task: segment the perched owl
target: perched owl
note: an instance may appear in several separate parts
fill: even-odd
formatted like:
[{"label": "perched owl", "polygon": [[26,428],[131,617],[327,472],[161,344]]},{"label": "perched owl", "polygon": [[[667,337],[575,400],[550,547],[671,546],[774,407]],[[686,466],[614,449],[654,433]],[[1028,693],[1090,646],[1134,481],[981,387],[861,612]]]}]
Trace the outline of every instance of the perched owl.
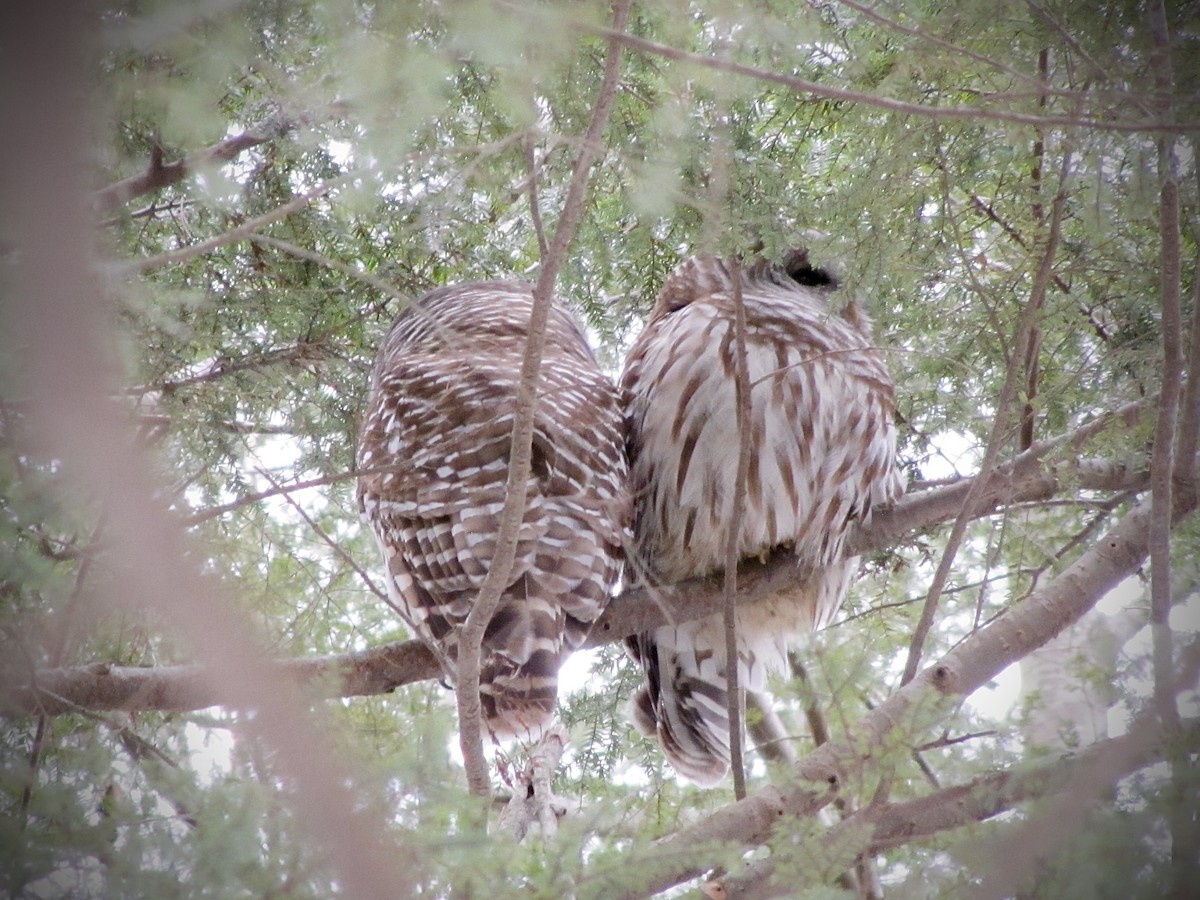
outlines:
[{"label": "perched owl", "polygon": [[[436,289],[402,312],[387,335],[374,366],[370,397],[360,436],[358,502],[383,552],[388,593],[423,637],[455,660],[459,633],[492,561],[505,494],[515,403],[532,305],[532,287],[518,282],[486,282]],[[598,366],[577,323],[556,300],[550,311],[538,395],[526,505],[514,564],[502,599],[486,630],[482,646],[481,697],[486,726],[496,739],[535,739],[555,711],[558,666],[583,640],[592,621],[603,611],[620,573],[631,513],[618,391]]]},{"label": "perched owl", "polygon": [[[894,502],[904,489],[895,460],[895,413],[893,387],[882,355],[874,346],[869,323],[853,302],[839,314],[827,304],[837,285],[829,274],[810,266],[804,251],[794,251],[783,266],[757,261],[739,270],[746,321],[746,355],[751,394],[751,449],[742,521],[731,523],[739,444],[735,392],[733,267],[717,258],[691,258],[667,277],[646,326],[630,352],[623,375],[632,485],[635,499],[635,544],[639,565],[652,582],[668,583],[723,570],[729,527],[739,528],[739,552],[744,559],[784,546],[815,573],[804,584],[737,612],[740,684],[748,690],[763,691],[767,671],[784,669],[788,637],[826,624],[840,606],[858,562],[842,556],[843,541],[852,523],[868,519],[873,506]],[[725,641],[721,615],[641,633],[626,642],[647,677],[632,706],[634,721],[643,732],[657,737],[676,772],[702,785],[716,784],[727,772],[729,756]]]}]

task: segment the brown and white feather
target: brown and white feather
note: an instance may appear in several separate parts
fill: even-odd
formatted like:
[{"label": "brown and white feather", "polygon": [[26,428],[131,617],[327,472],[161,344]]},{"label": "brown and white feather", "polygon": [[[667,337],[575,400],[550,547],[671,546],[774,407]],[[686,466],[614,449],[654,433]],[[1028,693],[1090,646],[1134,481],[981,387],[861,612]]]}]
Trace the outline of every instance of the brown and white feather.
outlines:
[{"label": "brown and white feather", "polygon": [[[823,626],[838,610],[858,563],[841,552],[850,524],[869,517],[872,507],[893,502],[904,488],[895,461],[895,393],[882,355],[874,345],[868,320],[855,306],[845,315],[829,309],[829,291],[797,282],[786,268],[758,261],[741,270],[751,402],[751,453],[738,546],[743,559],[786,545],[815,573],[804,585],[736,613],[741,682],[748,690],[763,691],[767,672],[784,668],[789,636]],[[646,326],[628,355],[623,378],[635,513],[635,547],[650,577],[669,583],[722,570],[738,462],[733,339],[733,269],[716,258],[692,258],[681,264],[666,280]],[[658,738],[676,770],[701,785],[722,779],[729,763],[724,630],[720,615],[646,632],[628,640],[629,649],[645,670],[646,683],[632,705],[636,724]]]},{"label": "brown and white feather", "polygon": [[[451,662],[456,656],[458,635],[492,561],[505,494],[515,402],[532,303],[532,288],[519,282],[485,282],[437,289],[400,314],[385,340],[374,366],[371,393],[360,436],[358,500],[384,556],[389,594],[424,640],[434,642]],[[533,435],[533,460],[514,565],[500,604],[485,632],[480,680],[485,723],[496,738],[535,738],[553,715],[560,662],[581,644],[593,620],[603,611],[620,574],[631,514],[618,392],[598,366],[579,327],[557,300],[550,312]]]}]

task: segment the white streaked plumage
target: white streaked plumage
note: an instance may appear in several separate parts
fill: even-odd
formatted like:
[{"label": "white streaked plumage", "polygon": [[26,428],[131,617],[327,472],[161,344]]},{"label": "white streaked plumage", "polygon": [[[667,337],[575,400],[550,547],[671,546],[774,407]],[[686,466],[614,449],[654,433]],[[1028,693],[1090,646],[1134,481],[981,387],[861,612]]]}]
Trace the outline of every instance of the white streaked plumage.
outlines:
[{"label": "white streaked plumage", "polygon": [[[374,367],[371,394],[360,437],[358,499],[386,560],[388,593],[424,639],[436,643],[451,661],[455,657],[459,632],[490,566],[504,503],[514,405],[532,304],[532,288],[517,282],[487,282],[437,289],[400,314],[385,340]],[[533,462],[515,561],[506,590],[484,637],[481,694],[486,724],[495,737],[534,738],[554,714],[558,666],[582,641],[592,621],[601,613],[618,578],[631,516],[618,393],[597,365],[576,322],[556,301],[550,312],[533,439]]]},{"label": "white streaked plumage", "polygon": [[[814,577],[798,588],[738,611],[740,678],[747,690],[762,691],[767,671],[784,668],[788,636],[826,624],[841,604],[858,560],[842,558],[842,545],[851,522],[867,519],[873,506],[893,502],[903,491],[896,464],[893,387],[881,354],[874,347],[869,324],[853,304],[839,315],[826,306],[831,280],[797,250],[783,267],[757,262],[742,270],[742,294],[747,320],[747,362],[751,391],[752,450],[739,546],[743,559],[780,546],[792,546],[800,562],[815,567]],[[666,280],[647,324],[629,354],[623,378],[635,513],[635,547],[652,578],[670,583],[723,569],[738,459],[733,343],[732,267],[711,257],[684,261]],[[703,785],[720,781],[729,766],[724,633],[720,616],[644,633],[628,640],[629,651],[641,664],[648,679],[633,703],[635,723],[658,739],[678,772]]]}]

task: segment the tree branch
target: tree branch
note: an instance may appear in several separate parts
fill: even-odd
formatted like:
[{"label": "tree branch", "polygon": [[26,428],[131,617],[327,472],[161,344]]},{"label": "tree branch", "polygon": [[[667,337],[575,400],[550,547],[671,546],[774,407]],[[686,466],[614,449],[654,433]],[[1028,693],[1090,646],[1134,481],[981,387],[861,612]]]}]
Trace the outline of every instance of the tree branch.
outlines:
[{"label": "tree branch", "polygon": [[[815,814],[837,796],[839,785],[860,776],[863,767],[875,759],[880,747],[895,743],[899,731],[906,743],[950,701],[975,691],[1014,661],[1019,660],[1081,618],[1106,593],[1144,564],[1148,551],[1149,507],[1141,504],[1048,585],[1012,607],[1007,613],[973,634],[856,723],[854,741],[842,740],[825,744],[800,761],[794,771],[795,781],[783,787],[768,786],[707,816],[703,821],[675,832],[641,853],[633,852],[626,860],[624,872],[637,872],[644,878],[640,888],[620,896],[640,897],[657,892],[702,874],[715,846],[731,844],[750,848],[766,842],[780,822]],[[1175,507],[1176,522],[1194,511],[1195,501]],[[599,876],[582,884],[599,888]]]},{"label": "tree branch", "polygon": [[274,209],[245,221],[241,224],[204,241],[125,264],[121,267],[133,274],[141,274],[169,265],[178,264],[209,253],[221,247],[247,239],[265,227],[303,209],[313,202],[350,180],[359,176],[359,172],[353,171],[327,180]]},{"label": "tree branch", "polygon": [[[1177,479],[1181,485],[1193,482],[1197,474],[1195,465],[1198,441],[1200,441],[1200,252],[1193,263],[1192,278],[1192,296],[1193,312],[1189,330],[1190,349],[1185,370],[1187,378],[1184,391],[1178,428],[1178,440],[1175,457]],[[1200,170],[1197,170],[1197,181],[1200,182]]]},{"label": "tree branch", "polygon": [[[1181,725],[1173,682],[1174,644],[1169,618],[1171,610],[1171,518],[1176,470],[1174,457],[1183,375],[1181,288],[1181,214],[1174,137],[1162,134],[1158,141],[1159,208],[1161,249],[1159,281],[1162,337],[1163,371],[1151,464],[1151,500],[1154,513],[1150,527],[1152,660],[1154,677],[1153,698],[1159,725],[1168,735],[1176,735]],[[1176,746],[1169,755],[1171,771],[1171,801],[1167,818],[1171,841],[1171,897],[1181,900],[1191,894],[1195,881],[1197,826],[1192,822],[1194,781],[1187,753]],[[1175,83],[1166,9],[1162,0],[1150,5],[1149,22],[1152,39],[1151,70],[1161,115],[1169,120],[1175,116],[1172,99]]]},{"label": "tree branch", "polygon": [[142,173],[122,180],[94,192],[91,199],[100,214],[110,214],[118,207],[132,199],[159,191],[183,180],[196,170],[218,163],[229,162],[245,151],[283,136],[294,126],[291,122],[281,119],[269,122],[261,128],[247,131],[185,156],[172,163],[163,164],[161,147],[155,146],[147,169]]},{"label": "tree branch", "polygon": [[[19,670],[10,659],[0,680],[0,715],[63,714],[82,708],[93,710],[192,710],[233,702],[212,684],[200,665],[133,667],[99,663],[80,667]],[[297,681],[319,697],[345,697],[383,694],[405,685],[440,677],[441,670],[431,652],[419,641],[405,641],[351,653],[277,661],[273,663],[287,679]],[[1095,424],[1039,445],[995,470],[977,515],[987,515],[1001,504],[1050,497],[1065,483],[1089,491],[1145,490],[1149,482],[1147,472],[1104,460],[1087,460],[1053,469],[1039,465],[1037,454],[1077,439],[1081,433],[1098,431]],[[666,586],[630,589],[613,599],[591,632],[585,646],[594,648],[652,628],[720,613],[724,595],[720,579],[703,578]],[[892,546],[904,536],[943,523],[958,513],[971,478],[953,484],[908,494],[892,508],[874,511],[870,525],[858,528],[849,539],[847,553],[864,554]],[[749,560],[739,568],[739,604],[752,603],[809,577],[789,553],[779,552],[764,563]],[[329,478],[291,485],[293,490],[330,482]],[[286,485],[271,496],[289,490]]]},{"label": "tree branch", "polygon": [[[1151,620],[1155,682],[1155,700],[1163,726],[1168,727],[1179,720],[1174,695],[1168,689],[1172,665],[1171,631],[1169,626],[1171,569],[1170,544],[1175,435],[1183,373],[1181,291],[1180,203],[1174,160],[1174,141],[1165,135],[1158,142],[1161,253],[1159,278],[1163,359],[1163,373],[1156,420],[1151,465],[1151,501],[1154,512],[1150,538],[1151,576]],[[1171,115],[1169,96],[1173,81],[1166,17],[1162,2],[1151,6],[1150,21],[1155,50],[1152,56],[1155,84],[1166,114]]]},{"label": "tree branch", "polygon": [[724,629],[726,661],[726,709],[728,720],[730,760],[735,796],[739,800],[746,796],[746,781],[743,754],[742,710],[736,620],[738,563],[742,555],[740,549],[743,516],[745,512],[747,480],[751,453],[751,399],[746,354],[746,323],[741,286],[740,260],[734,258],[731,271],[734,311],[734,348],[736,423],[739,440],[732,507],[727,527],[722,613]]},{"label": "tree branch", "polygon": [[[543,260],[534,294],[526,348],[515,407],[505,501],[491,564],[471,610],[459,634],[456,691],[459,714],[459,739],[471,792],[484,797],[490,795],[490,782],[482,745],[479,687],[480,650],[483,634],[508,583],[525,508],[527,484],[531,467],[533,426],[537,400],[537,390],[550,305],[557,276],[581,218],[589,173],[601,150],[601,142],[617,87],[622,53],[618,40],[610,39],[603,79],[584,140],[577,156],[563,209],[558,219],[548,255]],[[613,0],[613,33],[623,33],[631,0]]]},{"label": "tree branch", "polygon": [[[1114,117],[1056,116],[1021,113],[1008,109],[955,105],[923,105],[834,86],[721,58],[683,50],[631,34],[617,34],[612,29],[568,18],[566,26],[601,37],[617,40],[636,52],[775,84],[817,98],[852,102],[893,112],[933,119],[964,119],[974,122],[989,121],[1017,123],[1049,128],[1089,129],[1100,132],[1139,133],[1189,133],[1194,125],[1150,118],[1136,121]],[[549,15],[539,10],[500,0],[495,5],[505,10],[525,16]]]},{"label": "tree branch", "polygon": [[[750,864],[745,870],[722,881],[728,900],[753,900],[794,894],[803,888],[829,882],[856,853],[872,854],[926,839],[947,831],[986,820],[1015,807],[1018,803],[1064,792],[1075,782],[1101,771],[1107,779],[1116,779],[1163,758],[1168,749],[1169,738],[1150,721],[1124,735],[1098,742],[1078,753],[1066,754],[1050,760],[992,772],[963,784],[951,786],[907,802],[868,806],[823,833],[812,848],[806,850],[802,881],[797,882],[791,868],[786,889],[774,882],[776,867],[773,857]],[[1200,719],[1187,722],[1188,733],[1200,737]]]},{"label": "tree branch", "polygon": [[919,667],[923,645],[932,626],[938,603],[949,577],[958,550],[977,506],[981,502],[988,475],[997,462],[1002,448],[1009,437],[1009,421],[1011,410],[1024,370],[1023,365],[1033,341],[1039,313],[1043,305],[1052,273],[1059,243],[1068,181],[1071,175],[1072,154],[1069,147],[1064,153],[1057,192],[1053,202],[1046,243],[1027,303],[1022,311],[1008,362],[1004,384],[996,401],[996,414],[980,468],[982,478],[975,481],[968,492],[945,545],[912,637],[901,683],[906,683],[916,676]]}]

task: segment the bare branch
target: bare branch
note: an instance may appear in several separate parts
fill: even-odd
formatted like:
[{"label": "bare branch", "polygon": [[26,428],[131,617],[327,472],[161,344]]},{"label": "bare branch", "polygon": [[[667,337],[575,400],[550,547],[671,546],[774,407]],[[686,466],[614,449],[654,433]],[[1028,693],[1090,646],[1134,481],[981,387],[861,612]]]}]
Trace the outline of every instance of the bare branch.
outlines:
[{"label": "bare branch", "polygon": [[273,210],[247,220],[239,225],[207,240],[171,251],[125,264],[122,268],[131,273],[142,274],[164,266],[178,264],[209,253],[221,247],[245,240],[267,226],[305,208],[313,202],[358,176],[358,172],[350,172],[325,181]]},{"label": "bare branch", "polygon": [[256,370],[271,365],[324,359],[328,352],[316,339],[299,340],[293,345],[266,351],[258,355],[242,357],[235,361],[218,358],[197,374],[172,380],[127,387],[122,393],[129,396],[139,397],[151,393],[165,393],[210,382],[237,373]]},{"label": "bare branch", "polygon": [[[1200,436],[1200,253],[1193,262],[1192,277],[1192,298],[1193,314],[1189,329],[1189,344],[1190,348],[1186,369],[1187,378],[1184,391],[1178,428],[1178,442],[1175,457],[1177,479],[1181,485],[1192,482],[1198,473],[1195,464]],[[1200,182],[1200,168],[1196,179]]]},{"label": "bare branch", "polygon": [[536,155],[536,149],[532,134],[527,134],[525,142],[526,163],[528,171],[528,187],[527,192],[531,219],[538,245],[540,260],[544,261],[549,254],[549,246],[546,237],[541,212],[540,194],[538,186],[538,169]]},{"label": "bare branch", "polygon": [[1012,405],[1025,372],[1024,365],[1036,333],[1038,316],[1043,305],[1058,249],[1068,180],[1071,174],[1071,152],[1068,148],[1064,153],[1059,182],[1059,189],[1053,202],[1046,243],[1028,300],[1022,312],[1007,367],[1005,381],[996,402],[995,418],[980,467],[980,477],[974,482],[963,503],[962,509],[947,540],[912,637],[901,683],[906,683],[916,676],[920,663],[922,648],[933,622],[939,599],[948,579],[959,547],[983,494],[988,475],[996,464],[1002,448],[1009,438],[1009,422]]},{"label": "bare branch", "polygon": [[[949,702],[970,693],[1081,618],[1105,594],[1142,565],[1148,553],[1149,508],[1140,505],[1042,590],[1030,595],[986,627],[981,628],[866,715],[857,725],[854,742],[839,740],[826,743],[796,764],[794,783],[784,787],[768,786],[665,838],[644,852],[631,854],[624,869],[645,874],[641,889],[621,895],[637,897],[660,891],[701,874],[714,845],[729,844],[751,847],[766,842],[779,822],[812,815],[836,798],[839,785],[859,776],[864,766],[875,758],[878,748],[896,740],[899,731],[907,742]],[[1195,503],[1176,505],[1176,522],[1194,511]]]},{"label": "bare branch", "polygon": [[[1187,133],[1195,129],[1193,125],[1155,119],[1132,120],[1113,117],[1097,118],[1078,115],[1058,116],[1021,113],[1010,109],[954,105],[924,105],[837,87],[832,84],[815,82],[781,72],[763,69],[726,59],[683,50],[631,34],[617,34],[611,29],[570,18],[563,24],[576,29],[620,42],[630,49],[640,53],[729,73],[780,86],[817,98],[846,101],[899,113],[934,119],[963,119],[975,122],[988,121],[1018,123],[1048,128],[1089,129],[1101,132],[1140,133]],[[497,0],[496,5],[503,9],[525,16],[554,15],[504,0]],[[1076,99],[1082,99],[1083,94],[1075,94]]]},{"label": "bare branch", "polygon": [[736,425],[738,430],[739,442],[732,508],[727,526],[725,565],[723,580],[723,614],[726,661],[726,709],[728,718],[730,761],[736,799],[743,799],[746,795],[739,672],[739,657],[736,627],[737,581],[738,565],[741,555],[740,540],[746,501],[746,485],[751,453],[751,400],[746,354],[746,323],[741,286],[740,261],[735,257],[732,262],[731,277],[733,286]]},{"label": "bare branch", "polygon": [[[602,82],[589,125],[574,165],[573,174],[548,253],[544,259],[535,288],[527,342],[515,407],[505,504],[501,516],[493,558],[478,595],[459,635],[456,690],[459,713],[459,736],[470,792],[485,797],[490,794],[490,783],[482,746],[479,688],[480,647],[485,630],[497,606],[513,566],[518,536],[524,513],[532,453],[532,439],[537,400],[537,388],[550,305],[558,272],[565,258],[583,212],[583,202],[590,170],[601,152],[601,140],[610,112],[619,77],[621,57],[619,41],[611,39]],[[622,34],[629,10],[629,0],[613,0],[613,33]]]},{"label": "bare branch", "polygon": [[[21,672],[9,664],[6,678],[0,680],[0,715],[20,715],[38,711],[53,715],[72,712],[76,708],[189,711],[232,701],[206,678],[202,666],[125,667],[100,663],[82,667]],[[403,685],[439,677],[442,672],[430,651],[420,641],[407,641],[341,655],[280,661],[273,664],[288,678],[300,682],[321,697],[346,697],[387,693]],[[629,589],[614,599],[594,626],[585,646],[596,647],[672,622],[682,622],[721,612],[725,596],[720,581],[705,577],[669,586]],[[849,553],[864,554],[891,546],[903,536],[945,522],[956,514],[972,481],[965,481],[907,495],[892,508],[874,511],[870,525],[852,533]],[[1043,443],[994,472],[980,516],[999,502],[1048,497],[1060,488],[1059,476],[1037,464],[1036,453],[1078,436],[1079,432]],[[739,604],[752,603],[809,577],[790,554],[783,551],[762,564],[754,559],[739,566]],[[1130,470],[1125,464],[1085,460],[1062,474],[1072,486],[1093,490],[1143,490],[1148,484],[1148,474]],[[271,496],[355,476],[352,472],[286,486],[262,494]]]},{"label": "bare branch", "polygon": [[300,491],[325,486],[352,479],[362,474],[366,474],[369,470],[350,470],[316,478],[276,485],[271,488],[249,494],[228,503],[206,508],[186,518],[183,523],[190,528],[245,507],[254,505],[268,498],[288,495]]},{"label": "bare branch", "polygon": [[197,170],[218,163],[229,162],[245,151],[283,136],[293,127],[289,121],[280,120],[226,139],[201,150],[191,153],[172,163],[163,164],[161,149],[156,146],[146,171],[110,185],[93,193],[92,198],[96,208],[102,214],[110,213],[122,204],[134,198],[158,191],[181,181]]}]

